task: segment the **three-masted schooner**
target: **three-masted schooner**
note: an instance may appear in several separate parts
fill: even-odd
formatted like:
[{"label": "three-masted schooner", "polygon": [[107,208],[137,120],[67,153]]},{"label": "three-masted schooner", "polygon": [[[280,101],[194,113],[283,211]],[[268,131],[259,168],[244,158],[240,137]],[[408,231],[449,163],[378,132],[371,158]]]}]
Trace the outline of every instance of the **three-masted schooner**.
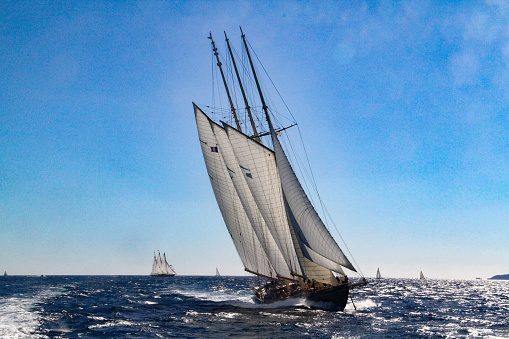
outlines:
[{"label": "three-masted schooner", "polygon": [[[236,128],[225,122],[215,122],[197,105],[193,103],[201,148],[212,187],[223,218],[246,271],[269,280],[265,285],[255,290],[255,296],[261,302],[269,302],[292,297],[304,297],[310,300],[332,302],[341,310],[345,309],[350,289],[367,284],[365,279],[355,283],[349,282],[343,268],[356,272],[354,267],[333,238],[315,210],[299,181],[281,144],[278,137],[285,128],[275,129],[258,79],[245,36],[241,29],[243,47],[249,61],[241,70],[249,71],[261,103],[261,114],[269,130],[259,132],[253,117],[254,105],[250,105],[249,98],[226,33],[225,37],[230,59],[229,63],[232,77],[228,78],[225,74],[212,35],[209,36],[226,91]],[[243,128],[232,95],[241,92],[246,120],[244,126],[249,124],[250,128]],[[237,91],[231,91],[228,83],[234,80]],[[262,136],[269,138],[268,142],[262,143]]]},{"label": "three-masted schooner", "polygon": [[159,252],[156,258],[155,252],[154,254],[154,258],[152,270],[150,275],[153,276],[172,276],[176,275],[176,273],[172,265],[169,265],[166,259],[165,253],[164,252],[162,258]]}]

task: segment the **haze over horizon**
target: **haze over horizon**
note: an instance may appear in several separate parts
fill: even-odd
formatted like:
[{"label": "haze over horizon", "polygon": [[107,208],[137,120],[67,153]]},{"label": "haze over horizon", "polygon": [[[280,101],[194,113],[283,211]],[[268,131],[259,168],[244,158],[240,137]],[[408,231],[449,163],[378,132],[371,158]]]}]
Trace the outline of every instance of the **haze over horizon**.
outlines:
[{"label": "haze over horizon", "polygon": [[192,104],[211,104],[213,59],[208,35],[211,31],[224,54],[222,35],[226,30],[232,44],[240,51],[240,25],[299,124],[320,194],[363,274],[371,278],[379,267],[383,277],[418,278],[421,269],[427,278],[475,279],[507,274],[509,231],[509,2],[491,0],[455,3],[412,1],[396,4],[391,1],[339,1],[281,2],[259,1],[203,1],[114,3],[8,2],[1,4],[0,127],[0,271],[13,275],[96,274],[150,274],[154,251],[161,250],[180,275],[213,275],[217,266],[222,275],[245,275],[214,198],[199,145]]}]

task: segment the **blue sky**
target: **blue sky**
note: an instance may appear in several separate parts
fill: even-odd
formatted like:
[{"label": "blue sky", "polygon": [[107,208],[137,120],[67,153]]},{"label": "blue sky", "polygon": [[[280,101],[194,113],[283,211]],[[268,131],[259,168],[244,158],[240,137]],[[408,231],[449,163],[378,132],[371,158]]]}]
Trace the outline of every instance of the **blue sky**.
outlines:
[{"label": "blue sky", "polygon": [[211,30],[223,49],[222,32],[226,30],[233,45],[240,51],[240,24],[299,124],[321,196],[364,275],[373,276],[378,266],[384,276],[417,278],[421,269],[427,277],[467,279],[509,273],[509,52],[509,3],[502,1],[429,2],[425,1],[281,1],[165,1],[59,3],[7,1],[0,4],[0,248],[0,269],[12,274],[149,274],[154,250],[163,250],[179,274],[213,275],[217,266],[222,274],[244,274],[213,197],[199,146],[191,101],[204,105],[211,103],[211,49],[207,36]]}]

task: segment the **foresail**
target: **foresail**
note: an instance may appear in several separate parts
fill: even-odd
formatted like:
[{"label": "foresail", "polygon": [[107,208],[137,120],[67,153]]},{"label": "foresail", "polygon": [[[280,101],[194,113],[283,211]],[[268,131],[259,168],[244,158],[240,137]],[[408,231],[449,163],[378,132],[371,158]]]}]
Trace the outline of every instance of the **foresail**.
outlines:
[{"label": "foresail", "polygon": [[262,247],[252,227],[235,189],[222,156],[222,149],[219,147],[208,118],[195,104],[194,106],[195,114],[200,142],[210,180],[217,202],[226,225],[242,262],[247,270],[257,274],[269,277],[276,277],[276,273]]},{"label": "foresail", "polygon": [[157,274],[157,260],[155,254],[154,255],[154,259],[152,268],[151,275],[153,275]]},{"label": "foresail", "polygon": [[286,211],[284,205],[280,180],[275,161],[274,152],[261,144],[249,138],[249,137],[230,126],[225,125],[225,129],[227,133],[234,151],[237,160],[256,205],[280,250],[288,266],[295,275],[302,275],[302,274],[290,233]]},{"label": "foresail", "polygon": [[164,252],[163,254],[163,266],[162,264],[163,269],[163,273],[166,274],[170,275],[171,274],[171,270],[168,263]]},{"label": "foresail", "polygon": [[218,144],[221,149],[223,158],[227,167],[228,172],[244,209],[252,227],[258,239],[270,262],[274,268],[278,276],[293,279],[291,272],[280,250],[264,220],[262,215],[259,210],[252,195],[243,173],[236,158],[231,144],[226,132],[222,127],[211,121],[210,123],[214,132]]},{"label": "foresail", "polygon": [[[277,167],[281,179],[281,183],[287,203],[292,215],[291,221],[297,237],[299,241],[317,254],[331,261],[341,265],[351,270],[356,271],[353,266],[343,253],[321,220],[308,198],[291,166],[282,147],[274,130],[271,125],[271,133],[276,157]],[[314,262],[312,252],[307,251],[303,247],[303,255]],[[316,262],[321,266],[324,261],[320,263]],[[331,267],[323,266],[333,270]]]},{"label": "foresail", "polygon": [[[318,282],[330,284],[337,285],[337,282],[332,273],[331,270],[319,265],[308,259],[304,255],[298,240],[293,229],[294,228],[290,228],[290,232],[294,243],[296,252],[304,278],[308,280],[314,280]],[[341,268],[336,272],[341,275],[345,275]]]},{"label": "foresail", "polygon": [[158,253],[157,264],[157,274],[159,274],[159,275],[164,273],[163,268],[162,259],[160,253]]}]

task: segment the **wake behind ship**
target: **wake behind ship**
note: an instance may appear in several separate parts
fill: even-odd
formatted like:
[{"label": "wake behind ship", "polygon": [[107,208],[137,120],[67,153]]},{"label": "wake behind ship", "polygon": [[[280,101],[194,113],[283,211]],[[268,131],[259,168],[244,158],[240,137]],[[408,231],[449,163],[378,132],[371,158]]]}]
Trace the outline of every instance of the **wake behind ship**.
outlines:
[{"label": "wake behind ship", "polygon": [[[294,297],[303,297],[310,300],[333,303],[337,309],[343,310],[347,302],[350,289],[365,285],[367,281],[362,276],[360,281],[353,283],[349,281],[344,269],[357,272],[355,268],[331,235],[306,194],[279,139],[291,127],[274,127],[272,111],[267,104],[245,36],[241,36],[247,61],[238,66],[228,39],[225,35],[229,59],[224,63],[230,67],[231,76],[226,75],[211,33],[209,37],[229,102],[229,113],[233,119],[235,127],[224,121],[216,122],[209,116],[222,109],[214,107],[208,116],[202,108],[193,103],[201,147],[210,181],[221,213],[246,271],[267,280],[265,284],[255,290],[255,296],[261,302],[269,302]],[[249,91],[249,86],[257,93],[261,104],[250,102],[253,95]],[[242,96],[243,108],[236,107],[235,93]],[[250,76],[244,76],[249,69]]]}]

